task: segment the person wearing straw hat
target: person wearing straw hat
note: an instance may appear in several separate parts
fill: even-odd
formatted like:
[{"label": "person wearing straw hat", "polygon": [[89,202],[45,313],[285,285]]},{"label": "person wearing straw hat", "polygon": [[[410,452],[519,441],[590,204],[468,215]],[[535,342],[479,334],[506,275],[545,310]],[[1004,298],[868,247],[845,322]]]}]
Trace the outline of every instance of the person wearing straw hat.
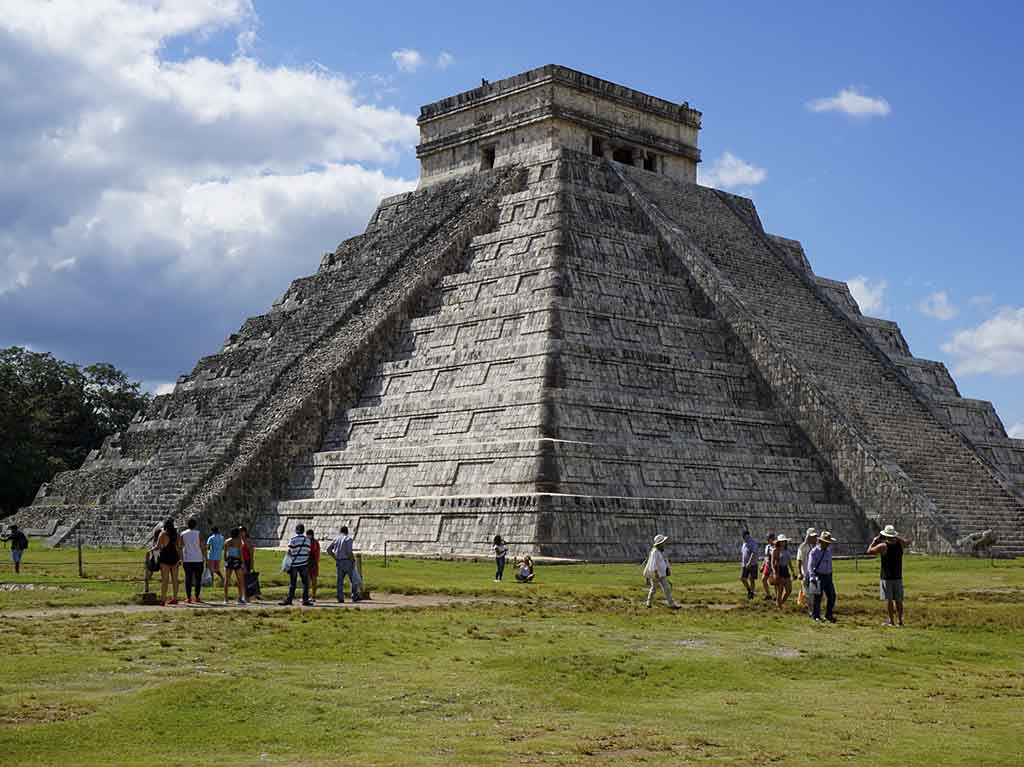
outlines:
[{"label": "person wearing straw hat", "polygon": [[775,546],[776,534],[770,531],[767,535],[763,562],[761,570],[761,579],[764,590],[764,600],[771,600],[772,596],[770,592],[771,560]]},{"label": "person wearing straw hat", "polygon": [[813,526],[806,530],[804,539],[798,548],[797,553],[797,567],[801,585],[800,593],[798,597],[798,603],[806,608],[809,615],[811,611],[811,604],[806,599],[807,592],[806,588],[807,580],[807,564],[811,548],[817,545],[818,532]]},{"label": "person wearing straw hat", "polygon": [[679,605],[674,602],[671,591],[671,586],[668,579],[670,572],[669,564],[664,554],[664,545],[670,540],[667,536],[659,534],[654,537],[653,545],[646,561],[643,573],[649,587],[646,603],[647,608],[652,607],[654,595],[657,588],[660,584],[668,605],[672,609],[679,609]]},{"label": "person wearing straw hat", "polygon": [[817,546],[811,550],[808,560],[808,590],[812,595],[812,610],[811,617],[816,622],[821,622],[821,603],[823,595],[827,598],[825,620],[835,624],[834,609],[836,598],[836,593],[833,581],[833,568],[832,553],[830,549],[831,544],[836,542],[829,531],[825,530],[820,533]]},{"label": "person wearing straw hat", "polygon": [[879,555],[881,568],[880,577],[880,599],[887,602],[888,621],[882,625],[903,627],[903,612],[904,594],[902,574],[902,564],[903,554],[906,543],[891,524],[886,526],[873,540],[866,551],[870,555]]},{"label": "person wearing straw hat", "polygon": [[784,534],[779,534],[776,538],[775,548],[772,554],[772,572],[776,593],[776,604],[781,611],[792,590],[792,553],[788,548],[789,538]]}]

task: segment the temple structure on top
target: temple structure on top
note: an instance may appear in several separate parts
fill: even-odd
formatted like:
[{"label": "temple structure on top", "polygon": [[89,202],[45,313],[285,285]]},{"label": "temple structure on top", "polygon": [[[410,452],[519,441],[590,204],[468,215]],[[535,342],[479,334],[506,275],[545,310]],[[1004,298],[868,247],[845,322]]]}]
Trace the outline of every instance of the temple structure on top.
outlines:
[{"label": "temple structure on top", "polygon": [[561,148],[639,167],[681,181],[695,182],[701,114],[686,103],[677,104],[561,66],[548,65],[465,92],[422,107],[419,122],[422,140],[416,151],[421,163],[421,187],[484,170],[516,164]]},{"label": "temple structure on top", "polygon": [[494,534],[504,535],[515,553],[598,561],[640,559],[656,532],[670,535],[673,559],[733,558],[741,529],[799,534],[806,527],[826,528],[857,552],[883,524],[895,524],[921,551],[970,552],[978,540],[995,541],[997,554],[1024,554],[1024,440],[1009,439],[990,403],[962,398],[944,364],[916,358],[895,323],[863,316],[845,284],[817,276],[798,241],[768,233],[750,200],[696,184],[700,111],[559,66],[546,66],[423,106],[420,119],[421,184],[416,191],[383,200],[365,231],[324,256],[316,274],[296,279],[265,314],[252,317],[123,432],[110,438],[76,471],[59,474],[16,519],[25,527],[45,529],[57,544],[76,529],[92,542],[143,541],[157,520],[197,515],[203,525],[246,523],[264,545],[280,543],[300,520],[322,532],[347,523],[362,550],[457,556],[485,554]]}]

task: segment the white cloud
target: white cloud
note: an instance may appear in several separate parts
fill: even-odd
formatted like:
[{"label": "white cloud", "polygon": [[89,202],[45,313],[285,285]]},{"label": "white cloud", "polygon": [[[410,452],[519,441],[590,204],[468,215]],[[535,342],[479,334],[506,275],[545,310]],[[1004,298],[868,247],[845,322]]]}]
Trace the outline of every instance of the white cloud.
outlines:
[{"label": "white cloud", "polygon": [[968,300],[968,302],[971,306],[983,308],[991,305],[995,300],[993,294],[985,294],[972,296]]},{"label": "white cloud", "polygon": [[756,186],[762,183],[768,175],[766,170],[746,162],[729,151],[725,151],[706,172],[699,165],[699,183],[705,186],[723,189],[731,189]]},{"label": "white cloud", "polygon": [[864,276],[858,276],[848,280],[847,284],[852,295],[863,314],[871,316],[884,316],[888,311],[885,301],[885,296],[888,285],[887,281],[883,280],[874,281]]},{"label": "white cloud", "polygon": [[425,64],[425,59],[421,53],[414,49],[408,49],[404,48],[392,52],[391,56],[397,67],[401,72],[411,73],[415,72]]},{"label": "white cloud", "polygon": [[175,386],[175,382],[169,381],[143,381],[141,384],[141,389],[154,395],[163,395],[172,393]]},{"label": "white cloud", "polygon": [[438,56],[435,63],[436,68],[442,70],[446,70],[455,64],[455,59],[454,55],[446,51],[442,51]]},{"label": "white cloud", "polygon": [[954,370],[957,374],[989,373],[1003,375],[1024,373],[1024,308],[1003,307],[997,314],[973,328],[957,331],[948,343],[942,345],[943,350],[956,358]]},{"label": "white cloud", "polygon": [[[380,172],[367,173],[368,184],[336,185],[342,165],[352,165],[348,178],[359,176],[360,163],[391,163],[418,138],[413,116],[360,103],[353,81],[322,68],[267,67],[240,52],[224,61],[196,55],[175,62],[161,56],[168,41],[183,35],[200,40],[219,30],[237,28],[244,40],[253,40],[257,21],[248,0],[186,0],[140,4],[119,0],[97,0],[88,4],[65,0],[44,4],[0,0],[0,59],[11,76],[0,76],[0,165],[6,169],[0,187],[0,216],[0,294],[25,287],[44,273],[73,270],[81,261],[70,233],[92,240],[111,234],[110,249],[91,256],[121,261],[137,258],[117,246],[129,230],[158,237],[172,231],[181,262],[216,263],[209,253],[196,253],[193,233],[203,226],[208,237],[231,231],[232,208],[200,212],[196,208],[214,178],[219,191],[265,188],[293,179],[361,197],[330,201],[340,208],[368,210],[379,196],[397,187]],[[274,216],[252,224],[247,236],[258,239],[284,217],[295,198],[283,195]],[[134,209],[132,219],[110,223],[110,211]]]},{"label": "white cloud", "polygon": [[1024,439],[1024,422],[1017,422],[1010,427],[1007,431],[1008,436],[1017,439]]},{"label": "white cloud", "polygon": [[[207,353],[249,314],[264,310],[290,279],[314,271],[322,253],[363,227],[380,197],[410,189],[414,183],[387,171],[418,139],[415,117],[365,101],[361,83],[320,66],[267,66],[252,55],[259,22],[249,0],[101,0],[36,3],[0,0],[0,241],[0,335],[12,328],[35,345],[87,359],[109,358],[125,370],[148,356],[154,368],[134,367],[131,374],[161,383],[198,357],[197,349]],[[237,49],[221,59],[203,55],[205,43],[215,37],[236,41]]]},{"label": "white cloud", "polygon": [[928,296],[917,303],[917,307],[919,311],[927,316],[942,320],[949,320],[957,316],[959,312],[956,306],[952,304],[946,291],[938,291],[932,293]]},{"label": "white cloud", "polygon": [[814,112],[840,112],[857,118],[882,117],[888,116],[892,111],[889,102],[882,98],[873,98],[865,95],[855,85],[841,90],[834,96],[815,99],[807,103],[807,108]]}]

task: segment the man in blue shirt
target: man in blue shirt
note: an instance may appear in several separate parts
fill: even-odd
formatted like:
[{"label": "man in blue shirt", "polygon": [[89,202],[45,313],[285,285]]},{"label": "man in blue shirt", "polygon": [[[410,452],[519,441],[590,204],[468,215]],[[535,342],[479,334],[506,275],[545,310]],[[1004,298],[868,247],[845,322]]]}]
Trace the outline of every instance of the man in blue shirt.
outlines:
[{"label": "man in blue shirt", "polygon": [[312,606],[309,596],[309,580],[310,544],[309,538],[305,534],[305,526],[300,522],[295,529],[295,534],[289,543],[287,556],[291,559],[288,569],[290,581],[289,589],[287,597],[279,603],[283,605],[291,605],[294,598],[297,585],[297,579],[301,578],[303,588],[302,601],[302,606]]},{"label": "man in blue shirt", "polygon": [[748,600],[754,598],[757,579],[758,561],[758,542],[753,538],[748,530],[744,530],[742,535],[741,558],[741,581],[747,590]]},{"label": "man in blue shirt", "polygon": [[829,531],[822,531],[818,538],[818,545],[811,550],[807,567],[808,582],[812,596],[812,619],[817,622],[821,622],[821,603],[823,595],[827,599],[825,619],[832,623],[836,622],[833,612],[836,600],[836,594],[833,582],[833,563],[830,545],[836,541]]},{"label": "man in blue shirt", "polygon": [[346,577],[350,578],[352,602],[360,601],[361,578],[355,565],[353,549],[354,539],[349,536],[348,526],[341,526],[340,535],[334,539],[326,551],[336,560],[337,585],[336,590],[337,603],[344,603],[344,582]]}]

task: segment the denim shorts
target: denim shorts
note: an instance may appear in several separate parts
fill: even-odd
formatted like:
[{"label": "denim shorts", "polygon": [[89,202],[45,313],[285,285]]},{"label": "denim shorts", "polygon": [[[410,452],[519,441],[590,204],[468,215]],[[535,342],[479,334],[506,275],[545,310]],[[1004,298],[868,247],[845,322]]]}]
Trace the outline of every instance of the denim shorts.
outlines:
[{"label": "denim shorts", "polygon": [[880,582],[880,599],[883,601],[893,601],[902,602],[904,599],[903,579],[894,579],[890,580],[882,579]]},{"label": "denim shorts", "polygon": [[20,563],[22,559],[23,551],[22,549],[11,549],[11,557],[13,563]]}]

